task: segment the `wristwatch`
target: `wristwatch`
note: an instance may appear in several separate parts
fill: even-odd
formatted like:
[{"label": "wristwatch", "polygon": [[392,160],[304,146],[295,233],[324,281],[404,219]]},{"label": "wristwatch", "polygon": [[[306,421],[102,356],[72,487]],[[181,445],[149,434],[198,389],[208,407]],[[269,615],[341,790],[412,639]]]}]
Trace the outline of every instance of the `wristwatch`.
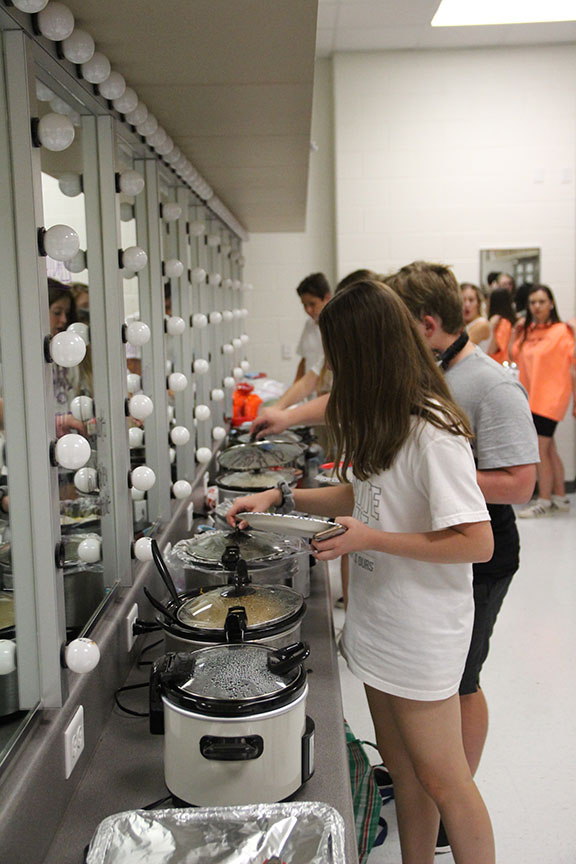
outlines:
[{"label": "wristwatch", "polygon": [[281,492],[282,496],[282,501],[280,505],[276,507],[276,512],[284,514],[287,514],[295,510],[295,502],[293,492],[286,480],[282,480],[278,482],[277,487]]}]

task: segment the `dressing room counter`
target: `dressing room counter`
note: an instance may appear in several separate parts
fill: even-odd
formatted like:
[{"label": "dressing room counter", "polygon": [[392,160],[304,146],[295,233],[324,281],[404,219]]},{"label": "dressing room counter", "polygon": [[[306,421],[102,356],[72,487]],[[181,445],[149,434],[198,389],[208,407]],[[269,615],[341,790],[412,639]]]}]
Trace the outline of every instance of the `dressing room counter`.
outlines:
[{"label": "dressing room counter", "polygon": [[[115,707],[94,753],[58,828],[44,864],[82,864],[85,849],[100,822],[111,814],[145,807],[168,796],[163,775],[163,737],[150,735],[147,717],[130,716]],[[358,864],[338,668],[332,621],[332,603],[326,565],[318,564],[312,568],[311,592],[302,626],[302,638],[309,643],[311,652],[307,662],[309,689],[307,712],[315,722],[315,774],[290,800],[324,801],[338,810],[345,820],[347,864]],[[122,705],[135,711],[146,712],[148,708],[148,688],[142,688],[120,694]],[[145,683],[148,679],[150,665],[138,668],[135,664],[126,684]],[[153,633],[139,639],[143,648],[160,639],[160,634]],[[162,652],[160,645],[141,656],[146,661]]]}]

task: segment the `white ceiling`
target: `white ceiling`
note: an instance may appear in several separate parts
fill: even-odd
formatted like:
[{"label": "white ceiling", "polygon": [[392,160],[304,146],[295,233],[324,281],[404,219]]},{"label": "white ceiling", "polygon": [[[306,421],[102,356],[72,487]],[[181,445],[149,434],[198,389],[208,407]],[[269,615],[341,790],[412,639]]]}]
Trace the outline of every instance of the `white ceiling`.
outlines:
[{"label": "white ceiling", "polygon": [[576,22],[565,22],[544,24],[504,25],[469,27],[431,28],[430,22],[441,0],[320,0],[319,7],[316,53],[318,57],[330,57],[334,52],[479,47],[552,43],[565,42],[576,42]]}]

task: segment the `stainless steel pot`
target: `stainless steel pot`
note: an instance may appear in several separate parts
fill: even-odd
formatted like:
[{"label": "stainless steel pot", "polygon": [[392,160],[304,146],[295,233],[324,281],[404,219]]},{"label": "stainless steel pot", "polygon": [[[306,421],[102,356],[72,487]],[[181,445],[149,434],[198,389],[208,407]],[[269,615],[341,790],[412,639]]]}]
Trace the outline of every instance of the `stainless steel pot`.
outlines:
[{"label": "stainless steel pot", "polygon": [[270,585],[283,584],[293,588],[306,598],[310,592],[310,555],[308,542],[300,538],[288,537],[262,532],[233,530],[226,524],[226,529],[207,532],[177,542],[171,552],[171,559],[179,568],[182,587],[186,590],[222,584],[235,569],[237,557],[229,558],[229,549],[236,550],[246,562],[253,583]]},{"label": "stainless steel pot", "polygon": [[281,480],[287,482],[289,486],[295,487],[302,474],[300,470],[286,468],[282,470],[236,471],[219,475],[215,481],[218,492],[218,504],[225,499],[231,499],[276,488]]},{"label": "stainless steel pot", "polygon": [[150,684],[150,729],[153,734],[164,734],[164,769],[166,785],[172,794],[188,804],[204,806],[279,802],[292,794],[312,775],[314,769],[313,746],[314,723],[306,714],[307,680],[302,662],[309,654],[306,644],[297,643],[279,651],[247,643],[213,647],[186,654],[167,654],[154,664]]}]

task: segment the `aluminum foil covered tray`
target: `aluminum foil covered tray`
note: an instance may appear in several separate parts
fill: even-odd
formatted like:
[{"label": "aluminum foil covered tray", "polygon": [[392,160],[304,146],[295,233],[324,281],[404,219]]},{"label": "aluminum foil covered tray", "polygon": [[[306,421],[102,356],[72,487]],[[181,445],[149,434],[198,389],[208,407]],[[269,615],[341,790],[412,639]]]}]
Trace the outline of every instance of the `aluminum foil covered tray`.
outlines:
[{"label": "aluminum foil covered tray", "polygon": [[85,864],[345,864],[344,839],[344,823],[339,813],[327,804],[315,802],[289,802],[276,804],[189,809],[135,810],[112,815],[100,823],[89,848]]}]

